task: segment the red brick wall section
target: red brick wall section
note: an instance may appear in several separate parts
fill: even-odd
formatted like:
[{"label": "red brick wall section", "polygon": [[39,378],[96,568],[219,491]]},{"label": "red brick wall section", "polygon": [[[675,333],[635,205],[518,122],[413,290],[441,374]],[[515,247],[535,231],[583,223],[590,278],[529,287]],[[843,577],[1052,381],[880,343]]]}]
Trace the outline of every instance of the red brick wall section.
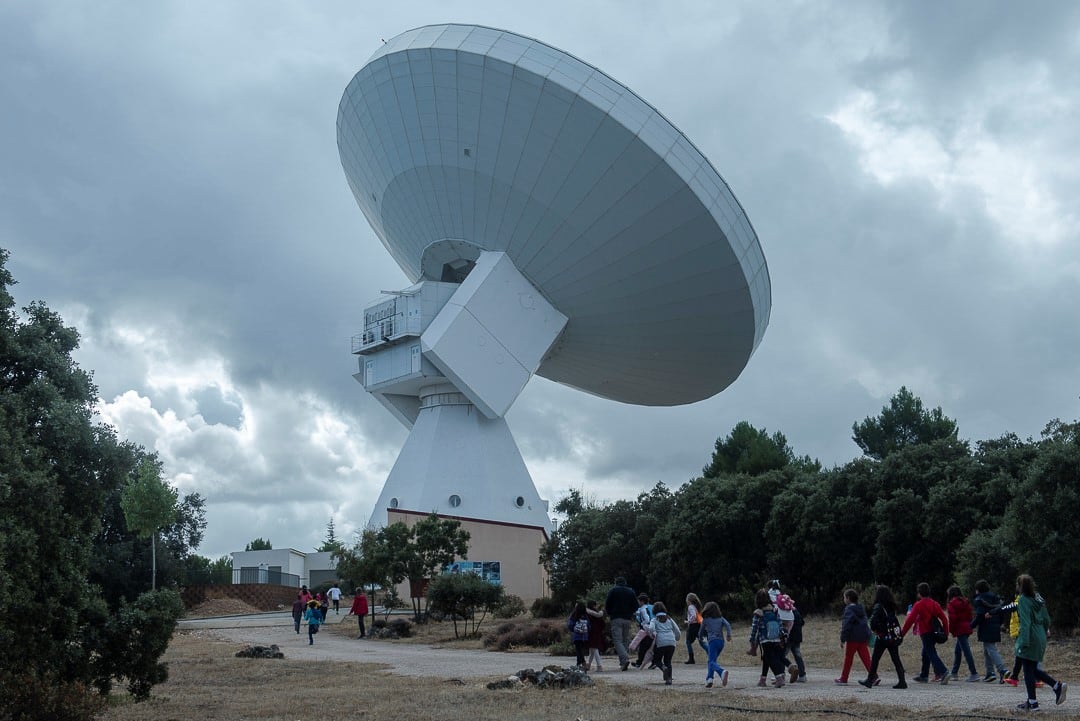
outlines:
[{"label": "red brick wall section", "polygon": [[231,585],[193,585],[185,587],[180,593],[186,609],[190,609],[207,600],[219,598],[235,598],[264,611],[274,611],[284,609],[290,610],[298,589],[290,587],[262,584],[235,584]]}]

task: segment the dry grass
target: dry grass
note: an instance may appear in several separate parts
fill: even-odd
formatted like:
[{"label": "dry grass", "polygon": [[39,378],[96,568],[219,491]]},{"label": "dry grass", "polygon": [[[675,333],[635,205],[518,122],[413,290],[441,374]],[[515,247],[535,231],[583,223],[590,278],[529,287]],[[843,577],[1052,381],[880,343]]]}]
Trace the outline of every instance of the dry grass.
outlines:
[{"label": "dry grass", "polygon": [[[481,682],[395,676],[370,663],[235,659],[236,644],[216,641],[204,633],[177,633],[165,657],[170,669],[170,681],[155,688],[152,700],[138,705],[118,695],[102,721],[209,721],[221,719],[288,721],[330,715],[384,721],[413,721],[433,718],[442,721],[524,721],[558,719],[589,721],[632,721],[639,719],[677,718],[681,721],[734,721],[738,719],[780,717],[787,719],[849,718],[897,721],[918,715],[925,720],[958,716],[950,713],[917,713],[910,709],[861,703],[851,698],[823,701],[791,700],[697,693],[662,693],[641,687],[601,683],[594,687],[559,692],[529,688],[507,691],[488,691]],[[803,652],[810,668],[838,668],[842,660],[836,619],[811,618],[806,625]],[[454,641],[451,624],[428,624],[417,628],[417,638],[393,643],[418,643],[448,647],[481,648],[480,640]],[[1078,667],[1080,646],[1071,639],[1050,644],[1045,665],[1053,673]],[[735,640],[725,652],[725,665],[755,667],[758,661],[744,654],[746,625],[735,628]],[[917,645],[908,640],[904,645],[904,663],[918,667]],[[334,633],[355,633],[353,624],[349,623],[325,629]],[[680,646],[678,659],[685,655],[685,646]]]},{"label": "dry grass", "polygon": [[330,715],[384,721],[415,721],[423,718],[444,721],[544,721],[555,719],[602,721],[627,721],[677,717],[682,721],[725,721],[782,714],[790,719],[812,719],[842,716],[890,721],[911,717],[908,711],[851,703],[805,702],[795,711],[788,702],[740,698],[721,699],[707,694],[673,694],[611,684],[568,691],[550,691],[531,688],[509,691],[489,691],[480,683],[421,679],[384,674],[371,664],[256,660],[232,658],[236,646],[185,633],[177,635],[168,652],[170,681],[156,688],[152,699],[139,705],[120,698],[102,717],[103,721],[188,721],[243,720],[288,721]]}]

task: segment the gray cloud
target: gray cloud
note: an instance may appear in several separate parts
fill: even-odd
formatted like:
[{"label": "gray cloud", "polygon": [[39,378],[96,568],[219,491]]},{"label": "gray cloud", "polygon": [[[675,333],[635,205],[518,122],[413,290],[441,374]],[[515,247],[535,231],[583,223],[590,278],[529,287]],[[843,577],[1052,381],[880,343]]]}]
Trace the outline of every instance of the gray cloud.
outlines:
[{"label": "gray cloud", "polygon": [[[683,408],[643,408],[613,404],[537,378],[508,418],[542,493],[553,500],[573,487],[605,499],[634,495],[661,480],[674,487],[701,471],[716,439],[742,419],[786,435],[794,448],[832,465],[856,456],[850,424],[876,412],[902,383],[958,420],[965,438],[1037,434],[1048,418],[1076,418],[1080,343],[1077,191],[1078,12],[1070,2],[1021,7],[1002,2],[729,4],[724,6],[604,2],[518,8],[495,2],[472,5],[470,21],[516,30],[569,51],[625,82],[685,131],[730,183],[762,239],[773,282],[773,316],[763,343],[738,382],[717,397]],[[253,14],[215,3],[105,3],[0,7],[0,158],[0,246],[10,249],[17,301],[44,299],[84,333],[79,362],[96,373],[103,414],[122,434],[160,453],[177,487],[207,496],[210,525],[202,552],[218,556],[260,535],[280,546],[315,547],[331,516],[344,537],[363,524],[406,433],[350,376],[358,369],[348,347],[365,302],[408,283],[367,227],[347,188],[336,154],[334,118],[342,90],[381,40],[411,27],[447,19],[442,5],[364,7],[338,3]]]}]

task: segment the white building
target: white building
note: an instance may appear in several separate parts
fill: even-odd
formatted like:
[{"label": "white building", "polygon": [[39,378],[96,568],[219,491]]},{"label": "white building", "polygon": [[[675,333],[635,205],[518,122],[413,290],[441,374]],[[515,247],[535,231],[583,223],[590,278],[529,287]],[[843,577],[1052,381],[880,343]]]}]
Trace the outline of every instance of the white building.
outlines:
[{"label": "white building", "polygon": [[232,552],[233,576],[233,583],[265,583],[299,587],[304,584],[310,588],[338,580],[330,552],[304,552],[291,548],[266,550]]}]

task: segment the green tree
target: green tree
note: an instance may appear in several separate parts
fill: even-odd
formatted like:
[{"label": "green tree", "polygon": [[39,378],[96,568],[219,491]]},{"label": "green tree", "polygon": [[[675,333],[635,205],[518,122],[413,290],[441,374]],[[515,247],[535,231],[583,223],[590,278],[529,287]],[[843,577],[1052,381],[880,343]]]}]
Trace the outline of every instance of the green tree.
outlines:
[{"label": "green tree", "polygon": [[124,487],[121,498],[121,506],[128,527],[141,537],[150,539],[152,557],[151,588],[156,590],[157,570],[156,539],[160,529],[175,519],[175,506],[177,502],[177,492],[161,479],[161,463],[155,458],[145,458],[139,463],[134,477]]},{"label": "green tree", "polygon": [[267,550],[272,550],[272,543],[267,539],[259,538],[253,539],[253,540],[246,544],[244,552]]},{"label": "green tree", "polygon": [[149,697],[152,686],[167,680],[167,666],[158,660],[164,654],[183,609],[183,604],[178,593],[171,589],[161,589],[140,595],[133,603],[122,598],[119,608],[107,619],[103,645],[107,652],[97,659],[97,675],[103,691],[107,691],[108,685],[100,680],[114,677],[127,679],[127,690],[139,701]]},{"label": "green tree", "polygon": [[[0,697],[17,709],[22,699],[31,699],[34,706],[26,706],[29,719],[44,714],[64,699],[63,714],[75,719],[93,704],[89,689],[106,690],[115,676],[130,678],[139,671],[121,665],[115,654],[116,629],[108,623],[115,609],[106,604],[99,589],[89,581],[91,562],[109,494],[119,491],[138,462],[137,448],[118,442],[112,430],[92,421],[97,392],[89,376],[71,357],[78,344],[78,332],[38,301],[17,314],[9,287],[15,283],[6,266],[8,252],[0,248],[0,647],[24,651],[0,655]],[[148,642],[146,658],[158,659],[162,648],[145,635],[136,641]]]},{"label": "green tree", "polygon": [[217,574],[226,572],[231,573],[233,569],[232,555],[226,554],[210,562],[209,566],[209,570],[213,573]]},{"label": "green tree", "polygon": [[1036,458],[1023,473],[1004,515],[1002,529],[1017,570],[1030,573],[1036,580],[1043,595],[1050,599],[1055,626],[1070,628],[1080,625],[1080,601],[1075,592],[1080,579],[1080,529],[1076,522],[1080,512],[1080,423],[1065,424],[1055,419],[1044,429]]},{"label": "green tree", "polygon": [[[361,533],[357,543],[352,549],[343,549],[335,554],[338,574],[361,582],[388,587],[397,585],[408,579],[416,589],[421,589],[436,571],[452,563],[456,557],[467,556],[469,535],[457,520],[441,518],[433,513],[410,527],[403,523],[394,523],[376,530],[370,529]],[[418,597],[413,597],[413,613],[419,621],[421,611]]]},{"label": "green tree", "polygon": [[428,602],[431,609],[451,617],[454,626],[455,638],[459,638],[458,623],[459,619],[464,621],[464,636],[479,635],[479,627],[489,612],[493,612],[504,602],[505,592],[502,586],[491,583],[472,573],[455,573],[441,575],[433,580],[428,589]]},{"label": "green tree", "polygon": [[232,562],[231,555],[227,554],[216,559],[212,559],[196,554],[189,554],[183,564],[183,584],[232,584]]},{"label": "green tree", "polygon": [[369,611],[374,617],[374,595],[376,587],[387,587],[391,585],[392,561],[387,555],[387,550],[379,531],[368,528],[359,533],[355,544],[351,547],[343,547],[334,553],[333,558],[339,575],[362,587],[366,586],[370,589],[369,598]]},{"label": "green tree", "polygon": [[429,581],[437,571],[450,564],[456,559],[467,556],[470,534],[462,528],[459,520],[441,518],[433,513],[417,521],[410,529],[408,541],[400,556],[406,571],[406,577],[410,580],[411,596],[415,619],[420,620],[421,616],[420,599],[426,596],[426,589]]},{"label": "green tree", "polygon": [[[703,476],[712,478],[725,474],[740,473],[753,476],[784,468],[795,459],[793,451],[788,445],[786,437],[778,431],[770,436],[765,429],[757,429],[746,421],[740,421],[726,437],[717,439],[711,461],[703,470]],[[804,463],[814,463],[805,458]]]},{"label": "green tree", "polygon": [[647,588],[649,569],[644,559],[649,559],[649,545],[664,524],[674,505],[673,495],[663,483],[658,484],[632,501],[622,500],[606,505],[600,505],[586,498],[577,490],[573,490],[556,504],[555,511],[568,516],[540,549],[539,560],[547,570],[553,598],[566,603],[581,596],[598,581],[611,582],[616,576],[624,576],[631,587],[641,589]]},{"label": "green tree", "polygon": [[328,522],[327,527],[327,536],[321,545],[317,548],[317,552],[335,552],[340,550],[344,547],[340,540],[336,537],[335,532],[334,519],[331,517]]},{"label": "green tree", "polygon": [[922,400],[914,395],[905,387],[901,387],[877,417],[867,417],[860,423],[853,424],[853,439],[866,456],[879,460],[900,449],[908,446],[956,437],[957,427],[955,421],[946,417],[939,406],[932,410],[924,409]]},{"label": "green tree", "polygon": [[[873,478],[864,462],[822,473],[784,471],[788,477],[776,493],[764,529],[762,544],[766,550],[766,564],[769,576],[783,579],[784,587],[807,609],[833,602],[840,594],[846,581],[873,578],[868,548],[872,548],[875,536],[873,523],[869,511],[877,494]],[[843,569],[843,573],[820,573],[825,568]]]},{"label": "green tree", "polygon": [[[204,501],[198,493],[185,494],[174,506],[172,519],[159,530],[156,551],[157,573],[152,575],[153,559],[151,546],[128,527],[121,503],[125,485],[107,492],[99,530],[95,538],[88,580],[100,588],[110,608],[118,608],[121,598],[132,603],[145,589],[145,579],[155,574],[159,586],[178,587],[190,582],[203,582],[207,581],[206,565],[199,562],[195,553],[206,525]],[[124,449],[129,452],[131,461],[124,475],[125,483],[133,477],[140,462],[149,457],[142,449],[129,445]],[[232,582],[230,574],[225,582]]]}]

